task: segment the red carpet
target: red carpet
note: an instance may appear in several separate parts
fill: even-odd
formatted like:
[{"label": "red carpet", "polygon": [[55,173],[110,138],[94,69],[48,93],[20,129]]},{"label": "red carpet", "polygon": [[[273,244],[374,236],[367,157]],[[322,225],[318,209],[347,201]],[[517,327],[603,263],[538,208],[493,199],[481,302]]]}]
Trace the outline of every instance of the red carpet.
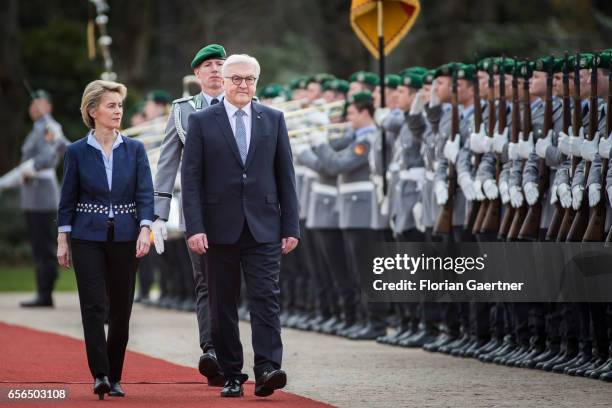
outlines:
[{"label": "red carpet", "polygon": [[[16,326],[0,323],[0,406],[31,407],[35,406],[46,407],[100,407],[104,404],[129,407],[270,407],[286,407],[299,408],[324,407],[329,405],[292,394],[278,391],[268,398],[259,398],[254,396],[254,383],[250,381],[245,386],[245,397],[237,399],[219,397],[220,388],[207,386],[197,369],[180,366],[135,352],[127,351],[122,383],[127,394],[127,398],[113,398],[106,396],[105,401],[98,401],[91,389],[92,383],[87,365],[84,342],[64,336]],[[43,389],[68,390],[68,399],[54,401],[50,399],[38,400],[9,400],[6,395],[10,389]],[[154,384],[160,382],[170,382],[179,384]],[[65,382],[77,384],[61,384]]]}]

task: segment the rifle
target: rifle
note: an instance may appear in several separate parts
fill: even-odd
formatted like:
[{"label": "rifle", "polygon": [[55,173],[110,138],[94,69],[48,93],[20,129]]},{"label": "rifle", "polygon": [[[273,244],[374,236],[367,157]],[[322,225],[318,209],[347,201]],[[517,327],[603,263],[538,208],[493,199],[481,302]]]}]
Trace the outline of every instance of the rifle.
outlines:
[{"label": "rifle", "polygon": [[[538,182],[539,200],[529,207],[518,236],[518,239],[524,241],[537,241],[539,237],[539,232],[543,206],[542,202],[549,187],[550,172],[545,160],[540,158],[538,162]],[[553,105],[552,93],[553,91],[553,79],[554,57],[551,56],[548,61],[546,87],[544,119],[542,135],[546,137],[552,127]]]},{"label": "rifle", "polygon": [[[568,134],[571,121],[571,111],[569,89],[569,60],[567,50],[566,52],[562,71],[563,91],[562,99],[563,103],[562,127],[563,133]],[[545,241],[554,241],[559,233],[564,214],[564,210],[561,206],[559,201],[556,201],[554,205],[555,206],[549,227],[546,234]]]},{"label": "rifle", "polygon": [[[494,233],[498,231],[500,227],[500,210],[501,202],[499,197],[494,200],[490,200],[480,233]],[[498,68],[500,81],[498,112],[497,114],[498,118],[498,132],[503,132],[506,126],[507,107],[505,97],[505,70],[504,68],[505,58],[502,57],[502,61]],[[499,183],[499,181],[501,170],[501,154],[496,153],[496,183]]]},{"label": "rifle", "polygon": [[[585,191],[580,207],[576,212],[565,242],[581,242],[588,226],[590,209],[588,202],[588,193]],[[589,108],[589,125],[588,129],[587,140],[591,141],[598,129],[599,115],[597,92],[597,66],[593,62],[591,70],[591,82]],[[591,162],[583,159],[584,163],[584,176],[582,186],[586,191],[588,174],[590,170]],[[581,66],[585,65],[580,61]]]},{"label": "rifle", "polygon": [[[524,107],[522,124],[523,140],[527,141],[532,131],[532,116],[529,86],[530,70],[529,61],[525,61],[521,68],[521,73],[523,77],[523,103]],[[520,207],[515,210],[515,214],[508,234],[508,241],[513,241],[518,239],[521,228],[527,213],[527,207],[525,201]],[[520,171],[522,176],[522,174],[525,162],[524,160],[520,160]]]},{"label": "rifle", "polygon": [[[457,187],[457,175],[455,165],[449,161],[448,164],[448,199],[441,210],[433,230],[436,235],[450,235],[452,231],[452,221],[454,206],[454,198]],[[457,66],[452,66],[452,92],[451,129],[450,140],[454,142],[459,133],[459,117],[458,106],[457,83]]]},{"label": "rifle", "polygon": [[[480,97],[480,93],[478,75],[478,69],[476,72],[476,78],[474,82],[474,132],[479,132],[482,122],[482,109]],[[467,231],[471,231],[474,227],[479,211],[481,204],[481,202],[477,200],[472,201],[467,203],[468,207],[468,211],[464,227]],[[482,154],[476,154],[474,157],[474,168],[477,169],[481,162]]]},{"label": "rifle", "polygon": [[[488,75],[487,113],[488,111],[487,133],[488,137],[493,138],[496,121],[495,105],[494,82],[493,61],[485,62],[486,66],[484,67],[487,71]],[[490,202],[486,199],[481,202],[478,210],[472,231],[474,235],[481,233]]]},{"label": "rifle", "polygon": [[[583,237],[583,242],[599,242],[606,238],[606,242],[612,241],[612,232],[605,237],[605,223],[606,213],[607,195],[605,187],[606,185],[606,176],[608,171],[609,159],[602,158],[600,186],[602,186],[602,196],[598,204],[591,209],[591,216],[585,233]],[[612,106],[612,59],[609,64],[607,107],[607,112],[611,112]],[[612,130],[612,114],[606,114],[606,135],[608,138]],[[599,61],[598,59],[597,66]]]},{"label": "rifle", "polygon": [[[512,89],[512,124],[511,143],[518,144],[519,133],[521,128],[520,119],[520,111],[518,89],[518,74],[517,63],[515,59],[513,70]],[[504,207],[504,213],[498,233],[498,239],[503,241],[507,238],[510,227],[516,213],[516,209],[508,202]],[[498,177],[498,183],[499,181],[499,175]]]},{"label": "rifle", "polygon": [[[578,52],[575,57],[574,66],[574,80],[573,111],[573,133],[577,135],[582,127],[582,105],[580,95],[580,55]],[[565,209],[564,213],[556,240],[558,242],[564,242],[568,236],[576,213],[576,212],[571,205],[569,208]],[[571,182],[577,166],[581,159],[572,155],[571,160],[571,166],[569,174],[569,183],[571,188]]]}]

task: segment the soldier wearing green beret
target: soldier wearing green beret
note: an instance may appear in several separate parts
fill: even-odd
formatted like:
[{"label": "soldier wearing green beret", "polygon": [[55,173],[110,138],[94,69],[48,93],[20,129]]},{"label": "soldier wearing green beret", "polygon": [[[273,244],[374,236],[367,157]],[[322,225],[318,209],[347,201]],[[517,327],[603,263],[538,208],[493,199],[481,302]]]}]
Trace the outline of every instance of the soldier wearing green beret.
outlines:
[{"label": "soldier wearing green beret", "polygon": [[169,113],[169,109],[172,99],[170,95],[166,92],[162,90],[154,90],[146,94],[144,108],[145,119],[148,121],[156,119],[163,117]]},{"label": "soldier wearing green beret", "polygon": [[349,84],[349,88],[348,95],[350,96],[355,93],[361,91],[366,91],[373,92],[375,88],[380,82],[378,75],[372,72],[364,71],[357,71],[350,76],[348,80]]},{"label": "soldier wearing green beret", "polygon": [[278,103],[286,101],[288,93],[282,85],[276,83],[272,83],[262,88],[258,96],[261,103],[266,104],[271,104]]},{"label": "soldier wearing green beret", "polygon": [[[191,67],[201,86],[201,93],[175,100],[173,103],[166,127],[165,136],[160,154],[154,183],[155,189],[155,214],[157,218],[153,225],[154,242],[158,254],[164,251],[164,239],[169,236],[166,224],[169,218],[171,201],[173,197],[175,182],[181,159],[188,127],[188,117],[193,113],[220,102],[223,96],[223,81],[221,70],[227,53],[222,45],[209,44],[199,50],[191,62]],[[199,343],[203,353],[199,363],[200,372],[207,377],[209,385],[223,385],[224,381],[212,344],[208,300],[208,292],[206,272],[199,255],[189,251],[192,265],[192,279],[195,283],[196,298],[195,303],[200,338]],[[180,219],[178,227],[183,233],[185,228],[182,216],[182,209],[179,208]],[[182,306],[193,310],[193,301],[190,296]],[[169,241],[169,245],[178,245],[179,240]],[[177,203],[181,204],[177,196]]]},{"label": "soldier wearing green beret", "polygon": [[322,95],[323,99],[327,102],[331,102],[345,99],[349,89],[349,84],[347,81],[339,79],[332,79],[334,80],[325,81],[322,86],[323,95]]},{"label": "soldier wearing green beret", "polygon": [[319,73],[308,78],[306,88],[308,101],[311,103],[321,98],[323,90],[323,83],[336,79],[334,76],[326,73]]}]

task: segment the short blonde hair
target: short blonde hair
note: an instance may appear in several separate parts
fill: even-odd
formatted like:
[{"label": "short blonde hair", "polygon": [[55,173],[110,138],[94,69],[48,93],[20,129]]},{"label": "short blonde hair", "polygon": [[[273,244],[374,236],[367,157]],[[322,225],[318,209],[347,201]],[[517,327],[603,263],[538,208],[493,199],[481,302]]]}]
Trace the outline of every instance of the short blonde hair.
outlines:
[{"label": "short blonde hair", "polygon": [[115,82],[102,80],[95,80],[87,85],[83,93],[80,110],[84,124],[91,129],[95,128],[95,123],[89,112],[99,106],[102,96],[108,92],[118,92],[124,100],[127,94],[127,89],[123,84]]}]

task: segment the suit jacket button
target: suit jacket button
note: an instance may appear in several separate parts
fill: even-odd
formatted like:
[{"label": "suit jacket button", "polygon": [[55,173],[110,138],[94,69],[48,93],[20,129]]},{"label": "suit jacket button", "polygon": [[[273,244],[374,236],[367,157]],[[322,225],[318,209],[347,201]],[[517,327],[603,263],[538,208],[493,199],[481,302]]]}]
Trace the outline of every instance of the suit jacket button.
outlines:
[{"label": "suit jacket button", "polygon": [[357,196],[356,195],[352,195],[351,198],[352,201],[357,201]]},{"label": "suit jacket button", "polygon": [[247,177],[246,173],[243,173],[242,177],[244,178],[242,179],[246,179]]}]

